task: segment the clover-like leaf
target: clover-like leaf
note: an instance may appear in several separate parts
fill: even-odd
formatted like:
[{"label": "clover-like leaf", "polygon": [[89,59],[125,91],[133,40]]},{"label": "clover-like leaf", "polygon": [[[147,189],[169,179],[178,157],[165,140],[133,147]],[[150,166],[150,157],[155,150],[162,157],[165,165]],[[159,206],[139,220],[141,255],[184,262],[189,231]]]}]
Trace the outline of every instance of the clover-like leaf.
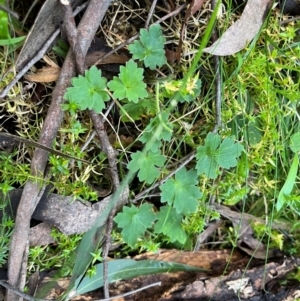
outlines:
[{"label": "clover-like leaf", "polygon": [[147,97],[148,95],[146,88],[146,84],[143,81],[143,74],[144,70],[142,68],[138,68],[136,63],[132,60],[129,60],[126,64],[126,66],[120,66],[120,73],[118,77],[114,77],[108,84],[108,86],[113,92],[114,98],[121,100],[126,98],[129,101],[138,102],[139,99]]},{"label": "clover-like leaf", "polygon": [[150,151],[145,154],[140,151],[137,151],[137,152],[131,155],[132,160],[129,163],[127,167],[131,172],[135,172],[138,171],[138,177],[140,181],[144,181],[149,184],[151,184],[154,180],[158,178],[160,173],[158,169],[158,167],[162,167],[166,159],[165,157],[158,153],[154,153]]},{"label": "clover-like leaf", "polygon": [[106,89],[106,79],[101,76],[101,70],[99,70],[93,65],[89,70],[85,71],[85,76],[74,77],[72,80],[72,87],[67,88],[64,98],[70,102],[77,104],[78,108],[82,110],[89,109],[93,110],[98,113],[102,111],[105,107],[104,102],[110,99]]},{"label": "clover-like leaf", "polygon": [[122,212],[118,213],[114,220],[117,223],[118,227],[122,228],[122,235],[124,240],[129,246],[133,247],[139,237],[143,235],[147,229],[151,227],[153,223],[156,219],[155,213],[153,211],[153,205],[147,204],[142,204],[139,208],[135,206],[127,207],[129,206],[124,206]]},{"label": "clover-like leaf", "polygon": [[161,26],[158,24],[154,24],[149,27],[149,30],[143,29],[140,30],[140,40],[137,40],[132,44],[128,46],[129,51],[133,54],[133,59],[138,59],[145,62],[143,64],[153,70],[158,66],[159,67],[163,66],[167,61],[165,54],[164,46],[166,41],[165,37],[162,34]]},{"label": "clover-like leaf", "polygon": [[217,134],[209,133],[206,138],[204,146],[198,146],[197,151],[196,157],[198,160],[196,167],[198,174],[204,173],[208,177],[214,179],[217,177],[217,172],[219,167],[228,168],[237,166],[237,159],[241,154],[243,147],[240,143],[235,142],[232,138],[227,137],[221,142],[221,137]]},{"label": "clover-like leaf", "polygon": [[181,243],[182,244],[184,244],[187,238],[187,236],[185,232],[182,228],[181,226],[181,222],[183,217],[182,214],[178,213],[175,209],[170,206],[166,205],[166,206],[161,207],[159,212],[156,214],[157,220],[154,227],[154,231],[159,234],[162,233],[169,237],[170,241],[173,242],[177,241]]},{"label": "clover-like leaf", "polygon": [[187,171],[184,167],[175,174],[174,178],[168,179],[165,183],[160,186],[161,194],[161,201],[166,202],[174,207],[178,213],[188,214],[193,213],[197,210],[198,203],[198,199],[202,198],[202,194],[198,186],[196,186],[198,183],[197,174],[195,170],[191,170]]}]

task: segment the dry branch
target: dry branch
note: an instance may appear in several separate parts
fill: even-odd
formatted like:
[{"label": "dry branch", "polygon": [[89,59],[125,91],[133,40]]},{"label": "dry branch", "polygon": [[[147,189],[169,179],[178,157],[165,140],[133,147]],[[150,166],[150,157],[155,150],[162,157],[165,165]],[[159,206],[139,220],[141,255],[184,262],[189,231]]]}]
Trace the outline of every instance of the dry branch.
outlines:
[{"label": "dry branch", "polygon": [[[9,279],[9,284],[21,290],[24,289],[19,286],[20,276],[22,273],[21,269],[22,261],[29,233],[29,229],[31,216],[35,209],[39,201],[39,193],[41,189],[41,183],[30,180],[25,185],[22,197],[18,209],[15,224],[15,229],[12,238],[9,259],[8,275]],[[69,51],[56,86],[52,95],[52,101],[40,136],[39,143],[50,147],[57,134],[59,128],[63,118],[63,112],[60,105],[64,103],[63,96],[67,87],[69,86],[71,78],[75,75],[75,67],[73,63],[73,56],[72,51]],[[91,0],[87,9],[78,27],[78,39],[82,50],[85,55],[98,27],[106,12],[112,0],[101,1],[97,0]],[[40,149],[36,149],[33,156],[31,166],[31,173],[33,177],[43,175],[47,164],[49,152]],[[13,301],[19,300],[19,297],[9,290],[7,290],[6,300]]]}]

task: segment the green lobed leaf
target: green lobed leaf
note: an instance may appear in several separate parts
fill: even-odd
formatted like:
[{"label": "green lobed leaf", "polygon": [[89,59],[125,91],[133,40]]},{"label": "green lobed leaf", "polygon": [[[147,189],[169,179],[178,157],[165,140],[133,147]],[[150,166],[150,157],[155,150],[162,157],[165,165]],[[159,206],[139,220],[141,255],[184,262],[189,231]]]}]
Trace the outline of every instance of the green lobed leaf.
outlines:
[{"label": "green lobed leaf", "polygon": [[196,157],[198,160],[196,166],[196,167],[198,174],[204,173],[207,177],[214,179],[217,177],[218,164],[217,163],[217,148],[219,147],[221,139],[219,135],[217,134],[209,133],[205,139],[205,143],[204,146],[200,146],[197,148],[197,152]]},{"label": "green lobed leaf", "polygon": [[157,220],[155,224],[154,229],[155,233],[159,234],[162,233],[169,237],[170,241],[173,242],[177,241],[183,244],[186,242],[187,236],[185,232],[182,228],[181,226],[181,222],[183,217],[183,215],[177,212],[175,208],[173,208],[170,206],[166,205],[166,206],[161,207],[159,212],[156,214]]},{"label": "green lobed leaf", "polygon": [[196,212],[198,204],[198,200],[202,197],[199,187],[195,186],[198,184],[197,174],[195,170],[191,170],[187,171],[186,168],[182,168],[175,174],[174,178],[168,179],[165,183],[160,186],[161,194],[161,201],[166,202],[174,207],[178,213],[188,214]]},{"label": "green lobed leaf", "polygon": [[72,78],[72,83],[73,87],[69,87],[66,92],[64,96],[65,99],[71,102],[78,104],[78,108],[82,110],[89,109],[93,110],[99,114],[105,107],[104,102],[110,99],[106,89],[106,79],[101,76],[101,70],[98,70],[94,65],[90,69],[85,71],[85,76],[80,75],[77,77]]},{"label": "green lobed leaf", "polygon": [[138,68],[136,63],[132,60],[129,60],[126,64],[126,66],[121,66],[120,69],[119,77],[115,77],[108,83],[108,87],[113,91],[113,97],[121,100],[126,98],[128,100],[136,103],[139,99],[147,97],[148,95],[146,88],[146,84],[143,81],[144,76],[143,75],[144,70],[142,68]]},{"label": "green lobed leaf", "polygon": [[[142,260],[138,261],[131,259],[120,259],[116,260],[108,261],[108,282],[111,283],[115,282],[119,280],[132,278],[144,275],[154,274],[168,272],[187,271],[185,272],[204,271],[208,271],[204,269],[182,264],[164,261],[150,260]],[[69,298],[84,294],[84,293],[89,292],[102,287],[103,285],[103,263],[95,265],[96,273],[92,277],[86,276],[82,280],[76,290],[74,290],[69,294]]]},{"label": "green lobed leaf", "polygon": [[198,174],[204,173],[208,177],[214,179],[216,178],[219,167],[222,167],[227,169],[233,167],[237,166],[237,159],[241,154],[243,150],[243,146],[239,143],[235,142],[232,138],[227,137],[221,142],[221,137],[217,134],[209,133],[206,138],[204,146],[198,146],[197,151],[196,158],[198,159],[196,167]]},{"label": "green lobed leaf", "polygon": [[122,212],[118,213],[114,220],[118,225],[119,228],[122,228],[122,235],[124,240],[129,246],[133,247],[137,241],[138,237],[142,236],[148,228],[150,228],[156,219],[155,213],[153,211],[153,205],[147,204],[142,204],[139,208],[135,206],[127,207],[129,206],[124,206]]},{"label": "green lobed leaf", "polygon": [[222,142],[219,148],[219,152],[217,156],[217,161],[219,165],[220,166],[227,169],[233,167],[237,166],[237,159],[241,154],[243,147],[241,144],[237,143],[232,139],[228,137],[226,137]]},{"label": "green lobed leaf", "polygon": [[166,159],[165,157],[158,153],[154,153],[150,151],[146,153],[140,152],[142,151],[137,151],[137,152],[131,155],[132,160],[129,163],[127,167],[132,172],[137,172],[138,170],[138,177],[140,181],[144,181],[149,184],[153,183],[153,181],[159,177],[160,173],[158,169],[158,167],[162,167]]},{"label": "green lobed leaf", "polygon": [[132,54],[134,59],[143,60],[145,66],[153,70],[157,67],[160,67],[167,63],[167,59],[166,59],[164,47],[166,40],[162,33],[161,26],[158,24],[154,24],[149,27],[149,30],[143,29],[140,30],[140,40],[136,40],[136,41],[127,47]]},{"label": "green lobed leaf", "polygon": [[[150,123],[149,124],[144,131],[142,135],[139,139],[142,142],[146,144],[145,147],[147,150],[151,150],[154,153],[158,151],[162,144],[162,141],[170,141],[172,137],[172,133],[173,125],[168,121],[169,117],[169,113],[167,112],[160,112],[161,115],[151,119]],[[150,141],[151,139],[152,143],[146,143]],[[158,130],[159,127],[162,130]]]}]

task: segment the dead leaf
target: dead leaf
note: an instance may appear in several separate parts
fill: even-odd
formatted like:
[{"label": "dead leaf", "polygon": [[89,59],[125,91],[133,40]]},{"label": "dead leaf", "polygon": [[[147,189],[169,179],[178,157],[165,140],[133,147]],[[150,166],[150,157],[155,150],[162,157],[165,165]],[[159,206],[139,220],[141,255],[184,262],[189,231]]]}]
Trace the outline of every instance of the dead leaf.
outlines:
[{"label": "dead leaf", "polygon": [[36,73],[32,74],[27,74],[23,77],[29,81],[35,82],[42,83],[52,82],[57,80],[60,72],[60,67],[52,60],[47,56],[45,55],[43,58],[45,62],[46,62],[48,66],[45,66],[40,69],[38,69]]},{"label": "dead leaf", "polygon": [[[106,64],[125,64],[129,59],[127,56],[115,54],[111,54],[111,55],[104,59],[99,63],[99,65]],[[92,53],[88,53],[85,60],[86,66],[89,67],[95,64],[100,58],[106,54],[106,52],[96,51]]]},{"label": "dead leaf", "polygon": [[273,2],[272,0],[249,0],[247,3],[240,19],[233,24],[227,31],[225,31],[221,37],[209,47],[206,48],[202,51],[215,55],[222,56],[231,55],[245,48],[252,39],[258,34],[271,7]]},{"label": "dead leaf", "polygon": [[283,14],[296,15],[300,15],[300,2],[297,0],[283,0],[278,3],[280,3],[280,7]]},{"label": "dead leaf", "polygon": [[[95,37],[92,42],[90,46],[87,54],[85,59],[85,63],[87,67],[89,67],[93,65],[103,56],[110,52],[112,49],[111,47],[107,46],[105,41],[101,38]],[[125,53],[117,54],[114,53],[109,56],[101,61],[98,65],[109,64],[125,64],[129,59],[129,58]]]},{"label": "dead leaf", "polygon": [[26,80],[39,83],[47,83],[52,82],[57,80],[60,73],[60,68],[56,68],[51,66],[46,66],[42,68],[37,70],[37,72],[33,74],[28,74],[24,76]]},{"label": "dead leaf", "polygon": [[38,268],[34,273],[29,276],[27,284],[28,292],[28,293],[30,296],[34,296],[37,288],[38,286],[39,280],[40,276],[39,278],[40,272]]},{"label": "dead leaf", "polygon": [[166,49],[165,53],[166,52],[167,61],[169,64],[173,64],[177,59],[176,54],[177,52],[167,49]]},{"label": "dead leaf", "polygon": [[115,133],[111,133],[109,136],[109,140],[112,145],[116,148],[123,147],[127,147],[133,143],[134,143],[135,139],[133,136],[128,136],[122,135],[122,134],[117,136]]}]

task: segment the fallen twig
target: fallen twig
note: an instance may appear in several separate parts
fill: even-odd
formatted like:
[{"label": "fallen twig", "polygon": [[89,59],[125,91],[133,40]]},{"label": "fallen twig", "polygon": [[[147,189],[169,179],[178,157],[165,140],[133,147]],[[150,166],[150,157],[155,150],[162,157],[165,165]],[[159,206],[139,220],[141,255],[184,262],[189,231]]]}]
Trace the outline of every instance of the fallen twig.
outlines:
[{"label": "fallen twig", "polygon": [[0,285],[13,292],[18,296],[23,297],[21,298],[30,301],[56,301],[53,299],[39,299],[31,296],[27,294],[22,292],[9,284],[2,280],[0,280]]},{"label": "fallen twig", "polygon": [[[117,166],[117,162],[115,154],[115,151],[111,145],[108,138],[104,125],[102,117],[97,114],[93,111],[89,111],[90,116],[92,120],[96,131],[100,139],[101,143],[102,149],[107,155],[110,167],[112,179],[115,191],[116,191],[120,184],[118,175]],[[103,266],[104,288],[104,292],[105,298],[109,298],[108,281],[108,265],[107,261],[110,244],[110,235],[112,230],[113,222],[113,218],[116,211],[116,207],[114,207],[109,217],[107,225],[106,234],[106,238],[102,253],[103,261]]]},{"label": "fallen twig", "polygon": [[[33,212],[39,200],[38,197],[40,189],[40,184],[35,181],[28,180],[25,185],[18,209],[15,222],[15,227],[11,242],[8,272],[9,284],[22,290],[19,286],[22,260],[24,253],[27,239],[29,234],[30,220]],[[69,86],[71,79],[75,74],[75,68],[73,62],[73,56],[72,51],[69,51],[55,88],[52,95],[52,101],[40,135],[39,143],[50,147],[56,136],[64,115],[60,105],[64,102],[63,96],[67,87]],[[85,55],[98,27],[106,12],[112,0],[101,1],[97,0],[91,0],[87,9],[78,27],[78,35],[80,46]],[[31,175],[34,177],[43,175],[48,161],[49,152],[41,149],[36,149],[33,156],[31,164]],[[13,292],[8,289],[6,299],[10,301],[14,301],[19,300],[18,296]]]},{"label": "fallen twig", "polygon": [[[222,95],[222,86],[220,68],[220,57],[216,55],[214,55],[214,60],[215,80],[216,93],[215,104],[215,125],[213,131],[213,133],[217,133],[219,129],[222,125],[221,113]],[[218,39],[216,29],[214,29],[212,35],[213,42],[217,41]],[[212,0],[212,10],[214,10],[216,6],[216,0]]]},{"label": "fallen twig", "polygon": [[[105,129],[103,117],[91,110],[90,109],[89,114],[93,122],[96,132],[98,135],[101,143],[102,149],[108,158],[111,174],[114,190],[115,191],[117,190],[120,184],[117,167],[117,161],[115,151],[112,146],[110,142],[107,134]],[[65,27],[68,40],[72,48],[75,57],[76,65],[79,74],[83,75],[85,71],[85,63],[84,56],[80,47],[77,32],[74,19],[72,15],[72,9],[69,2],[65,0],[61,0],[62,5],[64,12]],[[107,223],[105,238],[105,241],[102,254],[103,260],[103,270],[104,288],[104,292],[105,298],[109,298],[109,294],[108,269],[108,265],[107,261],[108,257],[108,253],[110,248],[110,238],[113,226],[113,220],[116,210],[116,205],[112,210]]]}]

